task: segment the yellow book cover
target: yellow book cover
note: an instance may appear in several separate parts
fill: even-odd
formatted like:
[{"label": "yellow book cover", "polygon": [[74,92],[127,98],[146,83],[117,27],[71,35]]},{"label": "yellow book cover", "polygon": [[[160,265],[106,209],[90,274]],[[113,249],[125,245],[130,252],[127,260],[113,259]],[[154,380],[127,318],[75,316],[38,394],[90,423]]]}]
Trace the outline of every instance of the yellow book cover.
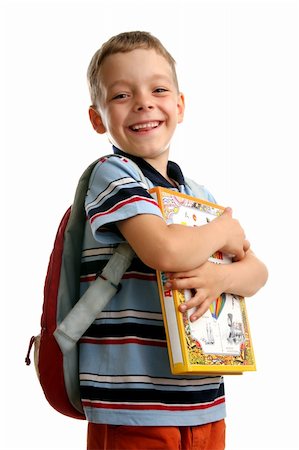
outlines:
[{"label": "yellow book cover", "polygon": [[[190,290],[165,290],[163,285],[166,280],[163,272],[157,271],[157,276],[163,316],[167,339],[167,344],[172,374],[241,374],[245,371],[252,371],[256,370],[252,341],[249,328],[248,317],[244,298],[229,294],[223,294],[212,303],[209,309],[201,318],[194,322],[189,321],[192,310],[182,313],[177,309],[180,303],[188,301],[192,295]],[[223,212],[224,207],[165,188],[158,187],[150,190],[151,195],[155,198],[161,210],[167,224],[175,223],[190,226],[200,226],[211,221]],[[228,264],[232,262],[230,258],[219,251],[208,259],[212,262],[222,264]]]}]

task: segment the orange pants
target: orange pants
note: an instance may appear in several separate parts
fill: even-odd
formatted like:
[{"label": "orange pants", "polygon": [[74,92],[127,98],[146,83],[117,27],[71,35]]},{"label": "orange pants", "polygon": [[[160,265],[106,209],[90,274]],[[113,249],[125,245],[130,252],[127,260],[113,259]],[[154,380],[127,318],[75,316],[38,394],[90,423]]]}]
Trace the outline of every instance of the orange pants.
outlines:
[{"label": "orange pants", "polygon": [[158,427],[150,426],[146,427],[140,426],[125,426],[105,425],[88,423],[87,450],[223,450],[225,447],[225,420],[219,421],[199,426],[190,427],[186,426],[182,427]]}]

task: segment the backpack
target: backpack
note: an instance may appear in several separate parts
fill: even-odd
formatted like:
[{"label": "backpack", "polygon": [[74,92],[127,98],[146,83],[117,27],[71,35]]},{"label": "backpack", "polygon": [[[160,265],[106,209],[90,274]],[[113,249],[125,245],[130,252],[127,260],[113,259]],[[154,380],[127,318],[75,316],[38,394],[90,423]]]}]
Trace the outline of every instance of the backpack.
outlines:
[{"label": "backpack", "polygon": [[[117,292],[121,278],[130,265],[135,252],[125,243],[119,245],[99,276],[89,287],[81,299],[79,294],[80,284],[80,276],[81,254],[86,218],[84,203],[91,174],[99,160],[96,160],[87,168],[79,179],[73,203],[64,214],[57,231],[47,270],[44,287],[44,296],[41,320],[41,330],[39,335],[31,337],[25,363],[31,365],[30,354],[31,349],[34,344],[34,362],[38,378],[48,403],[61,414],[78,419],[85,419],[80,397],[79,368],[79,354],[78,341],[108,302]],[[196,197],[203,198],[206,194],[203,188],[190,179],[185,180]],[[149,189],[148,182],[139,168],[135,163],[127,158],[128,162],[136,169],[145,188]],[[101,158],[116,157],[121,155],[108,155]]]},{"label": "backpack", "polygon": [[[79,384],[78,353],[77,342],[98,314],[117,291],[119,282],[123,274],[129,266],[133,257],[134,253],[128,244],[120,244],[100,275],[79,301],[81,253],[86,219],[84,204],[91,172],[99,160],[96,160],[85,170],[79,180],[72,206],[68,208],[63,217],[58,228],[48,266],[44,287],[44,295],[40,335],[31,337],[25,363],[30,365],[30,349],[34,344],[34,359],[36,371],[45,396],[50,405],[59,412],[70,417],[81,419],[85,419],[80,399]],[[148,187],[147,182],[139,168],[133,161],[128,160],[130,164],[134,166],[140,176],[141,181]],[[109,155],[107,157],[121,157],[117,155]],[[100,297],[97,292],[102,292]]]}]

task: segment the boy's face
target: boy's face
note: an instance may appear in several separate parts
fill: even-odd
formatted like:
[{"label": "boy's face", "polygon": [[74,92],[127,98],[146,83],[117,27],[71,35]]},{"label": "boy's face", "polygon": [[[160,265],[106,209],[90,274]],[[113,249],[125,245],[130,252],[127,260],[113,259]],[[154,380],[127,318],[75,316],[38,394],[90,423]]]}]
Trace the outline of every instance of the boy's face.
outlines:
[{"label": "boy's face", "polygon": [[184,100],[182,94],[178,93],[171,68],[166,59],[153,50],[137,49],[127,53],[119,53],[108,56],[104,61],[101,70],[101,85],[102,95],[99,107],[99,114],[92,109],[90,111],[90,118],[95,129],[100,133],[107,133],[110,141],[117,147],[130,154],[141,157],[147,160],[158,159],[162,154],[168,156],[169,144],[176,127],[183,119],[184,107]]}]

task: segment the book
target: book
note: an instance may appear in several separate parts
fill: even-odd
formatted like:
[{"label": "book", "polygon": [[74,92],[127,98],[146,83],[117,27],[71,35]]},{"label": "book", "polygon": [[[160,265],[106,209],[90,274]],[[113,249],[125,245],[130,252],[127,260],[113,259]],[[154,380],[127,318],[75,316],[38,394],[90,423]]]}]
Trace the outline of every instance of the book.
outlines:
[{"label": "book", "polygon": [[[256,366],[253,345],[250,331],[245,299],[235,295],[224,293],[212,303],[206,313],[194,322],[190,321],[192,309],[182,313],[178,310],[180,304],[188,301],[192,296],[192,290],[165,290],[164,285],[166,281],[164,273],[157,270],[157,277],[163,317],[167,340],[167,345],[172,374],[241,374],[246,371],[256,371]],[[167,224],[180,224],[188,226],[200,226],[209,222],[221,215],[225,208],[219,205],[165,188],[157,187],[150,190],[151,195],[155,198],[161,210]],[[209,261],[218,264],[231,264],[233,259],[219,251],[209,257]]]}]

